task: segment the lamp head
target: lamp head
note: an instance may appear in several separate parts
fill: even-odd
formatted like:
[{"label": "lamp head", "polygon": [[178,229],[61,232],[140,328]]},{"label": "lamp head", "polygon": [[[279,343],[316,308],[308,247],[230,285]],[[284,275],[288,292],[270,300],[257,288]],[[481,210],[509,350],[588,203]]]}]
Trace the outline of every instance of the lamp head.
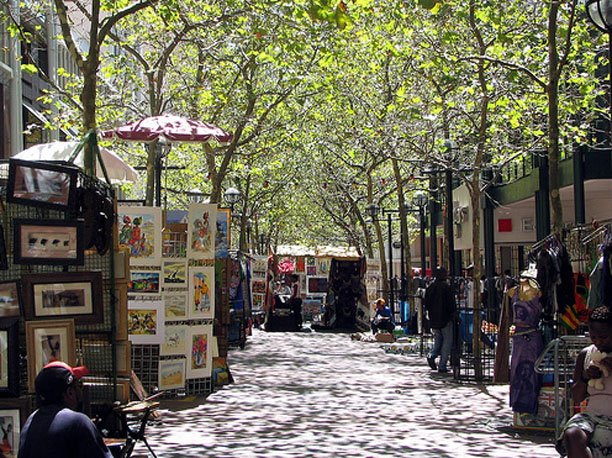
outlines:
[{"label": "lamp head", "polygon": [[599,29],[604,32],[612,33],[612,0],[585,0],[585,7],[589,20]]},{"label": "lamp head", "polygon": [[238,202],[240,198],[241,194],[240,191],[235,188],[231,187],[225,191],[225,192],[224,196],[227,202],[232,205]]},{"label": "lamp head", "polygon": [[427,204],[428,198],[427,193],[423,191],[418,191],[414,193],[413,198],[413,202],[416,206],[421,208],[425,206]]},{"label": "lamp head", "polygon": [[377,205],[372,203],[366,206],[366,213],[374,220],[376,219],[379,213],[380,209]]}]

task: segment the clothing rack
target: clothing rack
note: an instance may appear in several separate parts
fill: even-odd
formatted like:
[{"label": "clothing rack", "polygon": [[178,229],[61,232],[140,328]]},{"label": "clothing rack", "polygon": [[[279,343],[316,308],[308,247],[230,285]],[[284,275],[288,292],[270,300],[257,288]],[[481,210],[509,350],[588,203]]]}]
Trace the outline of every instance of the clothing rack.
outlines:
[{"label": "clothing rack", "polygon": [[540,248],[552,242],[562,243],[561,241],[560,234],[557,232],[553,232],[545,237],[541,240],[537,242],[531,247],[530,251],[538,250]]},{"label": "clothing rack", "polygon": [[602,235],[606,236],[610,235],[610,224],[609,224],[602,226],[598,227],[592,231],[592,232],[581,239],[581,244],[585,245],[598,237]]}]

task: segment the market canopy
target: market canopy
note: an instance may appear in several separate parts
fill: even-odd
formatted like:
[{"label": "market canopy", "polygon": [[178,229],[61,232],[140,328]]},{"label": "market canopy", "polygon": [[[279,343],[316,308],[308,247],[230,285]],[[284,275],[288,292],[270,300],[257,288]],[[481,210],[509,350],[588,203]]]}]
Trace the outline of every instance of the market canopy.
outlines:
[{"label": "market canopy", "polygon": [[225,143],[230,142],[233,138],[233,134],[213,125],[208,124],[198,120],[194,120],[174,115],[159,115],[145,118],[117,128],[101,132],[102,138],[111,138],[115,137],[123,140],[130,141],[151,142],[162,137],[173,142],[206,142],[213,139],[221,143]]},{"label": "market canopy", "polygon": [[[11,158],[32,161],[63,161],[70,162],[81,142],[73,141],[58,141],[49,143],[35,145],[16,154]],[[100,156],[108,173],[108,177],[112,183],[131,182],[137,181],[139,177],[138,172],[117,155],[109,149],[100,147]],[[72,162],[83,169],[84,161],[85,149],[83,147],[78,153]],[[98,158],[96,162],[96,174],[99,179],[105,179],[104,174]]]},{"label": "market canopy", "polygon": [[356,247],[328,246],[309,247],[297,245],[281,245],[276,247],[275,252],[276,256],[281,257],[288,256],[299,257],[303,256],[318,257],[326,257],[347,260],[358,260],[363,256]]}]

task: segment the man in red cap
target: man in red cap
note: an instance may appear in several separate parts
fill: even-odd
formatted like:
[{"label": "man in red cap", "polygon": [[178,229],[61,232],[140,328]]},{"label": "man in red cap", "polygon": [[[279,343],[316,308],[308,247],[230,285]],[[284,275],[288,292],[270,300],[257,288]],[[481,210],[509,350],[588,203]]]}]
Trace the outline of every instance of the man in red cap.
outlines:
[{"label": "man in red cap", "polygon": [[82,408],[82,391],[80,378],[88,374],[87,368],[83,366],[73,368],[61,361],[55,361],[46,365],[38,374],[35,381],[35,386],[39,408],[29,416],[21,433],[18,458],[111,458],[112,456],[98,430],[87,416],[79,412]]}]

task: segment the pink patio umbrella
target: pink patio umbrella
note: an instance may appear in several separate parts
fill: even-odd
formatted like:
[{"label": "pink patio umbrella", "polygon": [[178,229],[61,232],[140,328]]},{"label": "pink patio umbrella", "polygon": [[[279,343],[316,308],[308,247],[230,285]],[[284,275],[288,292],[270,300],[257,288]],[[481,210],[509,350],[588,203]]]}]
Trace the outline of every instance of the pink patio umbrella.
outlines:
[{"label": "pink patio umbrella", "polygon": [[174,142],[206,142],[213,139],[221,143],[225,143],[229,142],[233,139],[233,135],[218,127],[196,120],[189,119],[173,115],[159,115],[142,119],[120,127],[102,132],[101,134],[103,138],[110,138],[115,137],[129,141],[134,141],[151,142],[162,136],[168,140]]}]

